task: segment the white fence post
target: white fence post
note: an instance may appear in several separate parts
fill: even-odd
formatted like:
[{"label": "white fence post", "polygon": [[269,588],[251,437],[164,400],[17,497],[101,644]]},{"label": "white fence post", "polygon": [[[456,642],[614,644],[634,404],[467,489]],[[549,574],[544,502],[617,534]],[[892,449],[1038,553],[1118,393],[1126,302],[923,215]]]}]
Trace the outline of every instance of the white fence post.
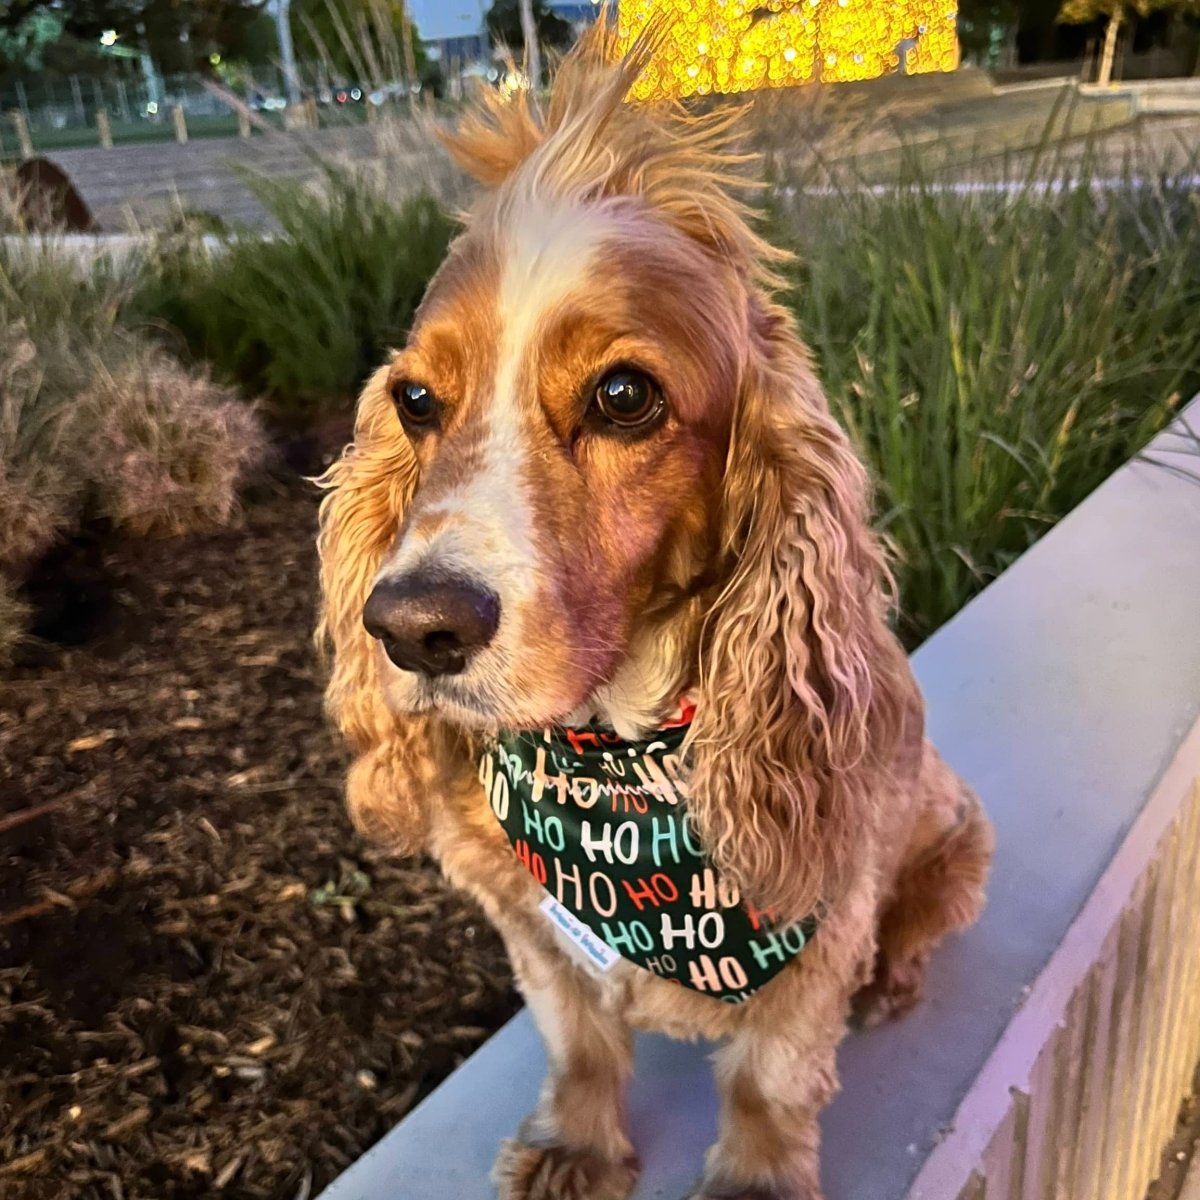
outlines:
[{"label": "white fence post", "polygon": [[10,118],[16,135],[21,156],[27,159],[33,157],[34,152],[29,130],[28,124],[23,113],[17,109],[10,113]]}]

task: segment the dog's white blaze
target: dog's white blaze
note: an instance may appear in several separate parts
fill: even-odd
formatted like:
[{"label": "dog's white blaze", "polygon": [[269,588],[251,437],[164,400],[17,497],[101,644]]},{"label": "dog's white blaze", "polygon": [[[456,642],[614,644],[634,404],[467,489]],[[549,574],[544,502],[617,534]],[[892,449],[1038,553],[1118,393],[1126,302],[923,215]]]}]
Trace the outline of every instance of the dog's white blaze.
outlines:
[{"label": "dog's white blaze", "polygon": [[499,295],[501,342],[491,415],[494,420],[515,419],[520,404],[519,377],[521,365],[529,357],[544,317],[573,292],[585,287],[604,240],[614,231],[593,207],[587,212],[572,204],[529,203],[520,207],[519,217],[509,229]]},{"label": "dog's white blaze", "polygon": [[478,468],[457,487],[421,511],[451,518],[433,538],[407,536],[387,572],[409,569],[428,554],[440,564],[469,574],[499,593],[502,607],[520,604],[533,590],[538,554],[530,509],[521,485],[530,453],[522,435],[522,407],[537,399],[521,396],[521,368],[536,351],[536,341],[544,318],[573,290],[584,286],[608,228],[591,213],[585,214],[573,205],[529,204],[519,207],[519,219],[508,229],[498,297],[500,345]]},{"label": "dog's white blaze", "polygon": [[517,606],[532,593],[538,556],[529,503],[520,486],[530,452],[522,436],[522,407],[536,404],[536,398],[521,395],[521,367],[536,355],[536,341],[544,319],[571,291],[584,285],[600,246],[603,231],[594,220],[571,205],[532,204],[520,208],[520,219],[509,229],[498,299],[501,336],[495,380],[487,420],[488,432],[477,475],[463,486],[463,512],[483,536],[465,548],[486,575],[496,570],[509,577],[510,603]]},{"label": "dog's white blaze", "polygon": [[466,480],[435,501],[420,506],[421,515],[445,515],[433,534],[410,530],[380,570],[380,577],[393,577],[418,567],[433,566],[477,580],[500,597],[501,630],[490,651],[480,656],[479,669],[488,670],[488,660],[502,659],[515,651],[524,633],[502,615],[517,612],[534,597],[539,557],[530,503],[522,488],[531,452],[523,435],[524,411],[533,411],[537,398],[521,395],[522,367],[536,356],[536,342],[546,316],[572,292],[585,286],[605,238],[616,232],[611,223],[597,216],[594,206],[586,213],[574,205],[530,202],[516,206],[517,218],[506,232],[498,299],[500,345],[478,466]]}]

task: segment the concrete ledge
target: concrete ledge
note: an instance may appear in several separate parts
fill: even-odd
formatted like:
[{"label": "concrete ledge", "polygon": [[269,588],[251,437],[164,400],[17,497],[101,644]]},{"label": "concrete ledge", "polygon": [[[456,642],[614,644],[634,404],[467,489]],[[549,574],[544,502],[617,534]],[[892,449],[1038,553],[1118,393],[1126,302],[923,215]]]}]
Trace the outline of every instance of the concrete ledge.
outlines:
[{"label": "concrete ledge", "polygon": [[[46,255],[69,260],[80,270],[90,270],[103,260],[111,267],[119,269],[134,264],[152,250],[155,243],[152,235],[126,234],[53,233],[0,235],[0,252],[13,258],[35,260]],[[211,254],[221,252],[225,242],[212,235],[205,235],[198,239]]]},{"label": "concrete ledge", "polygon": [[110,149],[90,147],[51,151],[45,156],[66,175],[86,203],[100,229],[111,232],[164,228],[184,209],[218,215],[231,227],[272,228],[275,224],[242,174],[248,172],[261,178],[316,182],[320,177],[320,161],[360,170],[386,171],[394,189],[411,182],[411,190],[440,181],[447,160],[444,155],[427,153],[434,146],[426,132],[403,117],[372,125],[334,127],[321,130],[278,132],[248,139],[230,138],[195,139],[184,144],[170,142],[122,145]]},{"label": "concrete ledge", "polygon": [[[1184,904],[1184,884],[1197,875],[1200,751],[1200,398],[1145,456],[1122,469],[920,650],[913,661],[929,702],[931,731],[945,756],[981,793],[997,826],[999,845],[989,907],[980,925],[936,956],[927,1004],[899,1025],[846,1039],[840,1059],[844,1091],[826,1114],[823,1163],[829,1200],[984,1200],[1047,1197],[1135,1200],[1146,1188],[1140,1174],[1157,1117],[1172,1102],[1173,1070],[1165,1059],[1200,1050],[1172,1029],[1200,1033],[1199,901],[1194,911]],[[499,1139],[510,1134],[534,1101],[544,1062],[536,1033],[522,1013],[323,1194],[326,1200],[482,1200],[492,1194],[486,1175]],[[715,1127],[715,1098],[702,1048],[643,1038],[632,1100],[633,1129],[646,1167],[636,1197],[676,1200],[694,1180]],[[1114,1121],[1086,1126],[1076,1118],[1106,1087],[1121,1103],[1103,1105]],[[1115,1149],[1093,1169],[1085,1158],[1102,1133]]]},{"label": "concrete ledge", "polygon": [[1058,90],[1077,89],[1080,81],[1077,75],[1058,75],[1040,79],[1028,80],[1004,84],[993,84],[992,94],[999,95],[1019,94],[1051,90]]},{"label": "concrete ledge", "polygon": [[1082,85],[1079,94],[1090,97],[1124,97],[1130,100],[1135,114],[1151,114],[1156,115],[1200,113],[1200,78],[1170,78],[1140,81],[1118,82],[1104,87],[1097,85]]},{"label": "concrete ledge", "polygon": [[1194,1158],[1178,1200],[1200,1200],[1200,1155]]}]

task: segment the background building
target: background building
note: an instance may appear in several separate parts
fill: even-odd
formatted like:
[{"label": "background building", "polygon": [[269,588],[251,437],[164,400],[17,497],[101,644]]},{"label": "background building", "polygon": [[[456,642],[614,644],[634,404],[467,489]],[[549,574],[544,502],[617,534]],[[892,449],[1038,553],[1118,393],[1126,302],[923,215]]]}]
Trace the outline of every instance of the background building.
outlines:
[{"label": "background building", "polygon": [[485,17],[491,0],[409,0],[409,7],[419,35],[435,57],[467,61],[484,57],[488,52],[488,41],[485,31]]}]

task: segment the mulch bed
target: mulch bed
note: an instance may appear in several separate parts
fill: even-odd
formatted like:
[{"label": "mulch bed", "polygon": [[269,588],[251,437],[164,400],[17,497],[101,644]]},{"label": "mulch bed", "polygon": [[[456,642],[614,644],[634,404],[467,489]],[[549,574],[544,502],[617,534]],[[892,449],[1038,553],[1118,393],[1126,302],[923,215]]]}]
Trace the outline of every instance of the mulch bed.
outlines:
[{"label": "mulch bed", "polygon": [[[392,861],[351,832],[340,798],[342,751],[321,717],[321,669],[313,652],[315,500],[305,489],[280,485],[253,499],[237,528],[206,537],[122,544],[98,536],[64,549],[39,575],[43,641],[20,668],[0,676],[0,1200],[184,1200],[308,1200],[383,1133],[517,1008],[501,945],[472,903],[449,890],[429,863]],[[1150,1200],[1175,1197],[1200,1130],[1200,1106],[1186,1104]]]},{"label": "mulch bed", "polygon": [[353,835],[341,805],[342,752],[321,716],[321,672],[313,651],[315,501],[298,486],[278,486],[249,506],[238,528],[209,536],[153,543],[93,541],[62,554],[43,593],[43,634],[55,639],[0,679],[0,1192],[4,1200],[229,1198],[303,1200],[329,1182],[516,1009],[502,946],[471,903],[447,889],[429,863],[392,861]]}]

